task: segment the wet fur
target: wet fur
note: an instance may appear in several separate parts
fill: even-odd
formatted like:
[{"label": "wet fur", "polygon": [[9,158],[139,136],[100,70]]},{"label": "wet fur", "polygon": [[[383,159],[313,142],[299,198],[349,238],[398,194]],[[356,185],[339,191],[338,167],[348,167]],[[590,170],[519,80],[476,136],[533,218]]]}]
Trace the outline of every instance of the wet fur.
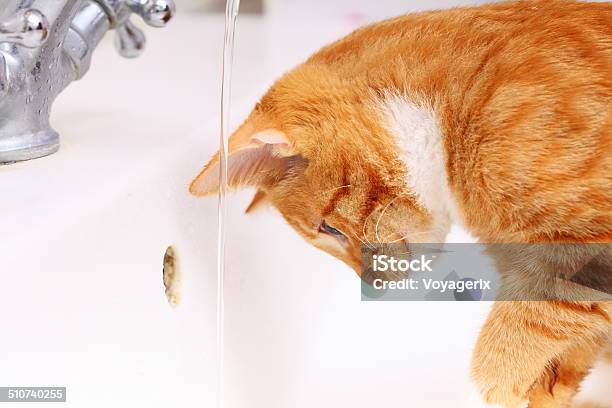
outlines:
[{"label": "wet fur", "polygon": [[[267,202],[277,208],[291,226],[310,243],[339,258],[360,273],[360,247],[375,242],[442,242],[451,223],[458,222],[482,242],[563,243],[608,243],[612,241],[612,106],[612,4],[533,0],[408,15],[366,27],[324,48],[273,85],[230,141],[230,186],[253,186],[259,190],[250,209]],[[569,407],[580,383],[608,341],[612,312],[609,302],[556,301],[552,302],[497,302],[475,347],[472,373],[486,401],[514,408],[528,400],[532,408]],[[206,195],[218,191],[219,159],[216,155],[190,187],[193,194]],[[441,139],[441,155],[419,144],[430,140],[432,122]],[[346,238],[332,237],[320,231],[322,219],[342,232]],[[421,154],[440,161],[443,174],[429,170]],[[516,277],[518,272],[499,258],[500,273]],[[437,180],[431,189],[422,178]],[[400,116],[393,121],[393,108]]]}]

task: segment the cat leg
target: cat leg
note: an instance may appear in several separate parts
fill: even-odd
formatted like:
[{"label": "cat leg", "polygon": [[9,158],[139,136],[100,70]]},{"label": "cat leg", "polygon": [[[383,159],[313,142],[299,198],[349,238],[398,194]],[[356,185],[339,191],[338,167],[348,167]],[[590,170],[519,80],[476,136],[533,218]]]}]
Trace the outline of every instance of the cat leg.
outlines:
[{"label": "cat leg", "polygon": [[602,355],[602,351],[607,341],[608,335],[602,335],[599,339],[595,338],[576,342],[561,354],[557,361],[553,361],[541,377],[533,386],[528,395],[530,408],[570,408],[574,397],[578,391],[581,383],[598,358]]},{"label": "cat leg", "polygon": [[500,405],[506,408],[517,408],[528,400],[530,390],[559,359],[561,355],[573,345],[577,338],[590,339],[598,339],[608,332],[610,316],[599,308],[587,305],[556,302],[534,301],[503,301],[495,304],[489,317],[482,330],[475,348],[472,365],[472,375],[487,403]]}]

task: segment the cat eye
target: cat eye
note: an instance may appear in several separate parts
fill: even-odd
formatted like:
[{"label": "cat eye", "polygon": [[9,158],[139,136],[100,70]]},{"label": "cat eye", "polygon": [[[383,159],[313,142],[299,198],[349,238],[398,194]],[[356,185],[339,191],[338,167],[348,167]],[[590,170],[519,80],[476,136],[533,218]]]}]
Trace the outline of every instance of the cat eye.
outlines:
[{"label": "cat eye", "polygon": [[342,237],[345,235],[337,229],[327,224],[325,220],[322,220],[321,224],[319,228],[319,231],[332,235]]}]

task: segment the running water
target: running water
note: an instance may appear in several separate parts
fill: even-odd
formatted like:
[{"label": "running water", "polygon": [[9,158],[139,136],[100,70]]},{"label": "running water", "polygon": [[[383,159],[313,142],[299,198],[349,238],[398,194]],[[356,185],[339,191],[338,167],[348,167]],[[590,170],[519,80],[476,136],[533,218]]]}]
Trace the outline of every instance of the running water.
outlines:
[{"label": "running water", "polygon": [[222,408],[224,399],[224,296],[225,254],[226,228],[226,211],[225,196],[227,188],[228,165],[227,160],[228,148],[228,130],[230,115],[231,82],[234,46],[234,35],[240,0],[226,0],[225,30],[223,54],[221,92],[221,125],[219,155],[220,161],[218,211],[218,242],[217,265],[217,374],[218,381],[217,386],[217,407]]}]

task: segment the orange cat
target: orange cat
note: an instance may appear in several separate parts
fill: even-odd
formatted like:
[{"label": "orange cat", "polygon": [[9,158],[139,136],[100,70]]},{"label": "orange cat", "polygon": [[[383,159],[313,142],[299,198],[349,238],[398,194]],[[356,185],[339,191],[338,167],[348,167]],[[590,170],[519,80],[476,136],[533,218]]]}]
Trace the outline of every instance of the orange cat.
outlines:
[{"label": "orange cat", "polygon": [[[275,83],[230,140],[229,182],[232,187],[255,186],[258,191],[247,212],[265,201],[277,208],[291,226],[310,243],[339,258],[361,274],[361,246],[373,242],[443,242],[451,223],[458,223],[483,242],[543,242],[612,243],[612,4],[553,0],[511,2],[409,15],[368,26],[325,48]],[[476,345],[472,373],[487,401],[513,408],[528,400],[531,408],[568,407],[581,382],[608,339],[612,313],[609,301],[497,302]],[[219,159],[216,155],[191,185],[192,194],[209,195],[218,191]],[[512,277],[516,265],[499,261],[500,272]],[[609,262],[601,273],[609,273]]]}]

